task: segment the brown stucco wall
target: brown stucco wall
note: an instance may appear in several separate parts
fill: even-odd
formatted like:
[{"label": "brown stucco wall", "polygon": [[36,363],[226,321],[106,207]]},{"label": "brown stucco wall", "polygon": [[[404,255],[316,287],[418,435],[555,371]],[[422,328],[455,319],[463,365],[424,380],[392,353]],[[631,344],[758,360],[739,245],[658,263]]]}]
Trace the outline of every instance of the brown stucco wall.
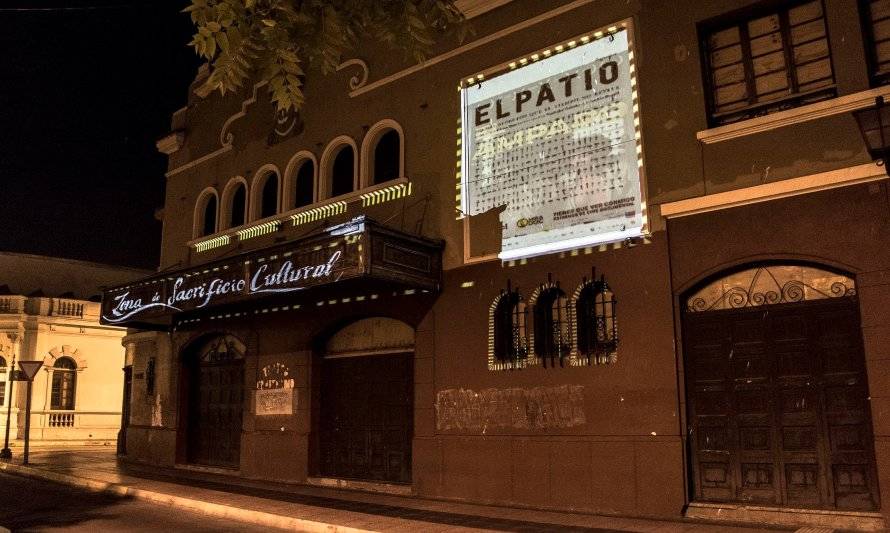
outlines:
[{"label": "brown stucco wall", "polygon": [[[880,183],[854,186],[671,220],[669,224],[672,276],[675,304],[679,314],[680,296],[702,279],[734,266],[766,259],[804,260],[849,272],[856,278],[869,388],[878,475],[881,488],[882,508],[886,514],[890,503],[890,384],[885,366],[890,353],[890,271],[890,249],[886,246],[890,235],[890,206],[887,180]],[[679,411],[685,414],[685,403]],[[678,340],[683,333],[677,329]]]}]

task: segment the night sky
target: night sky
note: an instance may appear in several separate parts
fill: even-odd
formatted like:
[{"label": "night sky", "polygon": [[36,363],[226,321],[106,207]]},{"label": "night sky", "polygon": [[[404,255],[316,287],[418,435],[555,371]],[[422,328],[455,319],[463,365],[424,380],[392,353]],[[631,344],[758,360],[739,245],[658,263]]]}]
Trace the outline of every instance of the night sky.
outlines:
[{"label": "night sky", "polygon": [[[154,269],[158,263],[161,225],[153,215],[164,203],[166,156],[157,152],[154,142],[168,133],[171,113],[186,104],[188,85],[195,75],[199,61],[187,45],[193,28],[187,16],[178,12],[188,3],[184,0],[111,0],[38,2],[26,0],[0,0],[0,199],[0,250],[48,255]],[[53,8],[24,11],[20,8]]]}]

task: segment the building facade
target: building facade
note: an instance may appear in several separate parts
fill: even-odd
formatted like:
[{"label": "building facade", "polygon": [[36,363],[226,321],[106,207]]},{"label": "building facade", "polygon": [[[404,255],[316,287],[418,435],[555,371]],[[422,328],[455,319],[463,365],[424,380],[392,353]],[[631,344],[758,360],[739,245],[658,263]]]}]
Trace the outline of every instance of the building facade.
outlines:
[{"label": "building facade", "polygon": [[[242,477],[389,490],[427,497],[525,507],[664,517],[686,516],[882,528],[890,489],[890,388],[882,364],[890,355],[890,258],[886,245],[890,220],[886,173],[870,158],[852,111],[872,106],[885,88],[889,5],[854,0],[673,2],[512,1],[460,2],[474,31],[465,43],[443,42],[433,58],[417,66],[371,44],[329,76],[314,75],[306,84],[307,106],[297,115],[275,114],[262,84],[243,97],[195,96],[173,116],[172,133],[157,144],[169,157],[160,275],[105,291],[104,323],[156,329],[123,340],[134,360],[127,455],[154,464],[210,467]],[[535,225],[599,209],[628,212],[604,242],[576,233],[545,242],[522,240]],[[571,177],[581,159],[599,176],[634,175],[628,202],[611,195],[609,182]],[[469,146],[468,132],[528,119],[530,126],[505,139]],[[606,98],[585,103],[570,121],[533,122],[586,92]],[[543,85],[534,76],[561,60],[580,69]],[[478,162],[484,154],[516,171],[523,189]],[[590,182],[605,202],[584,206],[572,200]],[[500,86],[508,96],[474,104],[473,99]],[[604,156],[572,152],[582,137]],[[621,46],[617,61],[591,51]],[[627,135],[620,150],[609,148],[614,132]]]},{"label": "building facade", "polygon": [[148,275],[146,271],[58,258],[5,252],[0,254],[0,268],[3,283],[0,287],[0,408],[0,431],[5,431],[8,413],[12,448],[22,445],[26,399],[26,385],[24,381],[10,382],[11,370],[18,367],[18,361],[42,361],[43,365],[33,381],[30,438],[32,442],[67,444],[116,444],[122,416],[125,353],[121,342],[127,331],[123,328],[99,324],[101,288]]}]

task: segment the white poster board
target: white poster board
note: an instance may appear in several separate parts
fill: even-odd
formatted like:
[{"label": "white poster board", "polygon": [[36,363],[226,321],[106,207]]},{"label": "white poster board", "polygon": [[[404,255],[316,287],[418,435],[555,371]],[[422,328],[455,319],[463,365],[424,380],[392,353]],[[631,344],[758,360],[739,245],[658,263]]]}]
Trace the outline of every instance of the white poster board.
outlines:
[{"label": "white poster board", "polygon": [[586,43],[573,41],[564,51],[535,54],[526,66],[516,66],[507,72],[461,87],[462,126],[461,131],[461,211],[466,215],[475,215],[504,206],[500,218],[503,233],[500,259],[509,260],[607,243],[643,235],[647,229],[641,178],[642,163],[632,51],[628,29],[621,27],[612,34]]}]

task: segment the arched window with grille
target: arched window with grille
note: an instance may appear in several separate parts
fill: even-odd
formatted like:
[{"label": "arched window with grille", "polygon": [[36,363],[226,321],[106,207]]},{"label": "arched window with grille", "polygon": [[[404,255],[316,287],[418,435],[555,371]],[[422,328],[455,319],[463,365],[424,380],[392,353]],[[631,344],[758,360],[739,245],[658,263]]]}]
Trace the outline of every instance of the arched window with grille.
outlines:
[{"label": "arched window with grille", "polygon": [[533,331],[533,345],[535,354],[546,367],[549,362],[552,367],[558,362],[561,367],[564,363],[564,359],[569,357],[571,352],[571,335],[568,299],[558,284],[549,283],[541,287],[534,298],[533,315],[534,324]]},{"label": "arched window with grille", "polygon": [[573,308],[575,319],[576,356],[572,360],[573,365],[605,364],[615,362],[617,356],[618,332],[617,317],[615,311],[617,303],[613,291],[602,277],[600,280],[584,281],[576,290],[573,300]]},{"label": "arched window with grille", "polygon": [[526,365],[528,356],[528,342],[526,332],[526,305],[518,290],[511,290],[508,284],[508,290],[502,292],[493,302],[490,308],[489,333],[489,370],[499,370],[521,368]]},{"label": "arched window with grille", "polygon": [[77,375],[76,371],[77,367],[75,361],[68,357],[62,357],[56,360],[52,370],[51,407],[52,410],[75,410],[75,405],[76,383]]}]

